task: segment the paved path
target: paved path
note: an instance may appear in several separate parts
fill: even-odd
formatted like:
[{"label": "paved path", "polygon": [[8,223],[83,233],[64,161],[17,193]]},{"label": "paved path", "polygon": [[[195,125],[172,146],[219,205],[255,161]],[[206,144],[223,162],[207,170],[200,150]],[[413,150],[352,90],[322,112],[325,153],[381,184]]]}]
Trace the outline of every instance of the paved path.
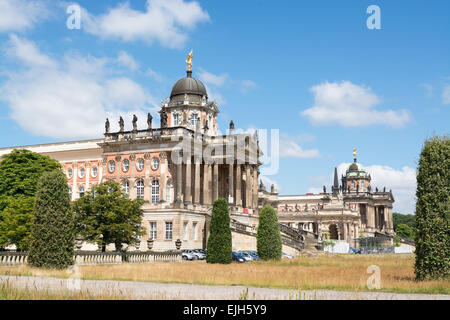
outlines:
[{"label": "paved path", "polygon": [[48,290],[48,292],[56,292],[73,288],[72,290],[80,289],[81,291],[88,292],[93,295],[98,294],[110,294],[123,296],[127,299],[166,299],[171,300],[176,299],[199,300],[238,300],[248,287],[248,299],[266,299],[275,300],[282,299],[321,300],[325,299],[338,300],[416,300],[450,300],[450,295],[424,294],[402,294],[379,292],[346,292],[326,290],[310,291],[302,291],[300,299],[298,292],[294,290],[282,289],[274,289],[238,286],[213,286],[182,284],[171,284],[144,282],[101,280],[77,280],[46,277],[4,276],[0,276],[0,284],[7,281],[10,285],[20,288],[30,288],[40,290]]}]

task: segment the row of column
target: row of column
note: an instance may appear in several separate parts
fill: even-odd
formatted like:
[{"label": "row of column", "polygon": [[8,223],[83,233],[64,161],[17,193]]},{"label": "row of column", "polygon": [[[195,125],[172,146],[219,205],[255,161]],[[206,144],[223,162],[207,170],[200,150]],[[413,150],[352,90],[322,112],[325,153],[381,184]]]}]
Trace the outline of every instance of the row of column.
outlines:
[{"label": "row of column", "polygon": [[[220,166],[228,166],[228,187],[229,203],[237,206],[242,207],[245,200],[246,207],[251,208],[256,208],[258,204],[258,172],[256,166],[236,164],[206,164],[201,165],[200,159],[194,159],[194,165],[189,158],[183,163],[176,166],[176,203],[180,204],[184,201],[184,204],[198,204],[211,205],[213,201],[219,198],[219,172]],[[246,184],[245,199],[242,198],[242,192],[241,188],[244,174]],[[183,166],[185,169],[185,182],[183,187]],[[203,165],[203,184],[201,180],[201,168]],[[194,190],[191,189],[193,184]],[[194,182],[192,184],[192,177]]]}]

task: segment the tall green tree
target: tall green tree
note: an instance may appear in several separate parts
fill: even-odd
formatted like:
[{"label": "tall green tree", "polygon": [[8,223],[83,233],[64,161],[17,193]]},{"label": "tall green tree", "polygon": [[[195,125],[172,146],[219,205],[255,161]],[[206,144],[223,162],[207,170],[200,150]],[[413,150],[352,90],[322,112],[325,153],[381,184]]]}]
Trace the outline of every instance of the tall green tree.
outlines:
[{"label": "tall green tree", "polygon": [[63,269],[73,264],[73,260],[75,229],[74,218],[70,202],[68,185],[64,174],[60,169],[55,171],[44,173],[38,182],[35,206],[35,214],[33,220],[31,236],[30,249],[28,261],[32,266],[42,268],[52,268]]},{"label": "tall green tree", "polygon": [[96,243],[105,251],[108,244],[112,243],[116,245],[116,250],[120,251],[123,243],[131,245],[139,242],[138,237],[144,234],[144,230],[142,226],[143,211],[141,207],[144,201],[140,199],[130,200],[128,195],[123,193],[118,183],[112,182],[105,182],[85,194],[85,196],[75,201],[73,205],[75,216],[77,233],[81,235],[87,241]]},{"label": "tall green tree", "polygon": [[232,236],[230,226],[230,219],[227,202],[224,198],[220,198],[214,201],[210,225],[210,232],[207,245],[207,252],[206,259],[207,263],[211,263],[228,264],[232,262]]},{"label": "tall green tree", "polygon": [[257,250],[259,257],[263,260],[280,260],[282,255],[282,242],[280,228],[276,212],[274,208],[270,205],[266,205],[261,211],[259,215],[259,223],[257,233]]},{"label": "tall green tree", "polygon": [[43,173],[62,168],[57,161],[45,156],[26,150],[13,150],[12,152],[3,156],[0,162],[0,247],[5,247],[11,245],[15,245],[20,250],[28,250],[34,206],[34,201],[38,180]]},{"label": "tall green tree", "polygon": [[404,224],[399,224],[395,229],[396,234],[401,237],[408,239],[414,239],[414,229],[409,226],[410,225]]},{"label": "tall green tree", "polygon": [[417,228],[415,240],[416,247],[415,254],[416,258],[415,265],[415,274],[417,280],[448,278],[450,270],[450,230],[449,226],[450,204],[450,140],[448,136],[443,137],[434,137],[425,141],[420,157],[417,176],[416,228]]}]

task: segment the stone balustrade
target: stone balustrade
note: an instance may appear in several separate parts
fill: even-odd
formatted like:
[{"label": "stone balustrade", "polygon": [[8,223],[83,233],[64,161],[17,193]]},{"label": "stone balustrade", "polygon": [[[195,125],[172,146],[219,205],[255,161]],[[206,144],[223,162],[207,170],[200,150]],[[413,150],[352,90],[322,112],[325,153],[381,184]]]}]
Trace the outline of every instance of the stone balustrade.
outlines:
[{"label": "stone balustrade", "polygon": [[[133,263],[172,262],[177,262],[182,261],[181,252],[160,252],[150,251],[118,252],[79,251],[75,251],[74,258],[75,265],[103,265],[110,264]],[[28,264],[28,252],[0,252],[0,266],[15,266]]]}]

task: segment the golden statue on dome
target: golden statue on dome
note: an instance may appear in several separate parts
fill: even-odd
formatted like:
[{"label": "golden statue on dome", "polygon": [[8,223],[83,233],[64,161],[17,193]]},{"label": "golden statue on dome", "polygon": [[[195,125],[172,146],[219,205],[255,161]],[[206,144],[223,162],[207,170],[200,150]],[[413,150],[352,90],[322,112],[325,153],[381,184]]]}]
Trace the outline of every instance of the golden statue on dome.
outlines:
[{"label": "golden statue on dome", "polygon": [[192,65],[193,51],[191,50],[187,57],[186,61],[185,61],[187,65],[187,70],[190,71],[191,71]]},{"label": "golden statue on dome", "polygon": [[353,150],[353,156],[356,161],[357,155],[357,150],[355,147]]}]

